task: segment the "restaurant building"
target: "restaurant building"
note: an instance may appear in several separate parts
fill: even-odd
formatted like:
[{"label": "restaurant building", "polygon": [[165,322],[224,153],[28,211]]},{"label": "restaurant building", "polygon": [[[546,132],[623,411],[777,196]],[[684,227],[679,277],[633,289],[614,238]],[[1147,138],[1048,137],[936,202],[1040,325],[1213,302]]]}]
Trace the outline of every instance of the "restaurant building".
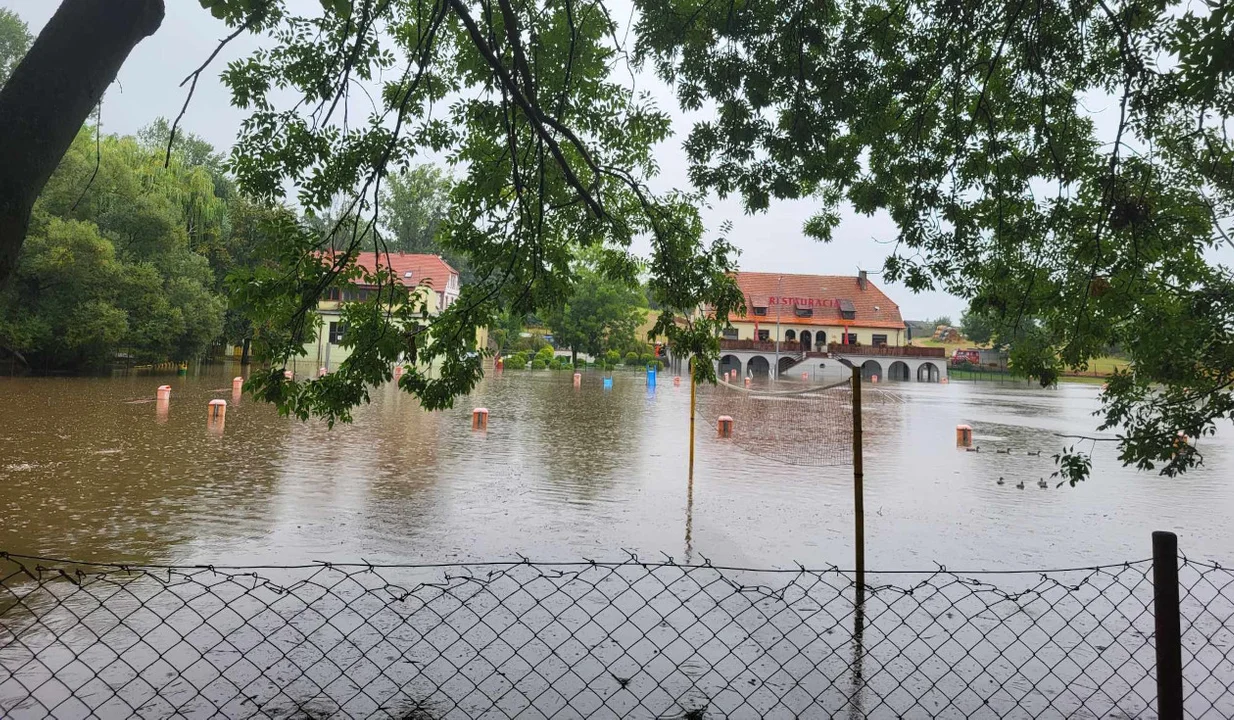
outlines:
[{"label": "restaurant building", "polygon": [[816,275],[750,272],[739,272],[736,281],[744,295],[747,308],[745,315],[731,316],[723,340],[752,340],[790,344],[802,351],[826,350],[829,344],[880,347],[900,347],[907,342],[906,327],[897,304],[870,281],[864,270],[855,276]]}]

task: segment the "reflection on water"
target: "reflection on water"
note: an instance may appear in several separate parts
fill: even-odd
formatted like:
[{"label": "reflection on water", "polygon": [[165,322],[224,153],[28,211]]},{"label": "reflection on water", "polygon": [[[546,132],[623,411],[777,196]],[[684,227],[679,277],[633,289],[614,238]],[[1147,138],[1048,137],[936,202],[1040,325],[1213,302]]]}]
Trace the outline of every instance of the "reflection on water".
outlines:
[{"label": "reflection on water", "polygon": [[[593,372],[575,389],[568,373],[514,372],[488,378],[453,410],[429,414],[391,387],[379,388],[349,427],[280,418],[272,407],[231,395],[232,367],[218,367],[200,376],[0,380],[8,421],[0,431],[0,548],[20,552],[107,560],[288,562],[312,559],[447,560],[508,558],[518,553],[546,560],[620,556],[624,548],[650,556],[758,565],[852,563],[851,467],[807,468],[753,455],[714,437],[714,418],[700,415],[694,486],[686,482],[689,387],[664,382],[650,391],[641,375],[619,373],[609,392]],[[1097,390],[1070,384],[1055,390],[963,383],[947,385],[885,384],[898,395],[867,410],[865,463],[867,564],[874,569],[930,567],[936,561],[958,569],[1068,565],[1145,557],[1152,529],[1176,530],[1188,554],[1228,559],[1234,538],[1224,522],[1234,508],[1230,433],[1203,440],[1204,467],[1173,480],[1120,467],[1111,448],[1097,447],[1092,481],[1073,489],[1038,490],[1034,483],[1054,470],[1051,457],[1065,442],[1055,434],[1092,432]],[[223,434],[207,430],[207,403],[216,398],[229,400]],[[956,452],[954,425],[971,423],[982,452]],[[491,409],[487,433],[469,430],[474,405]],[[161,383],[172,385],[171,402],[161,411],[153,396]]]}]

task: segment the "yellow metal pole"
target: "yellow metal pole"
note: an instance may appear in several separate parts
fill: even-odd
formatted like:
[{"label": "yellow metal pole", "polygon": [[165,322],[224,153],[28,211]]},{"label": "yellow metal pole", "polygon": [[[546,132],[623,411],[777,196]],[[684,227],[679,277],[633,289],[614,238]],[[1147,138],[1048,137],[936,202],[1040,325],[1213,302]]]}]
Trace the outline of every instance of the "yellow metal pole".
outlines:
[{"label": "yellow metal pole", "polygon": [[695,371],[694,356],[687,361],[691,377],[690,384],[691,393],[690,398],[689,444],[689,470],[688,479],[692,483],[693,477],[695,446],[695,426],[696,404],[696,394]]},{"label": "yellow metal pole", "polygon": [[857,591],[859,604],[863,601],[865,584],[864,514],[862,444],[862,409],[861,390],[862,380],[860,367],[854,366],[852,370],[853,416],[853,452],[855,519],[855,551]]}]

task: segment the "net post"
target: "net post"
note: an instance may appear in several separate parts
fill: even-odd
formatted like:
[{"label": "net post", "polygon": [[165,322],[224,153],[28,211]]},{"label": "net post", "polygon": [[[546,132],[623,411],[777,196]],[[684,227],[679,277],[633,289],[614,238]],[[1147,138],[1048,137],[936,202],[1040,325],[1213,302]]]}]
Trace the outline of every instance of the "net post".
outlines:
[{"label": "net post", "polygon": [[862,439],[862,416],[861,371],[860,366],[852,366],[853,444],[855,529],[855,563],[858,605],[864,601],[865,576],[864,517]]},{"label": "net post", "polygon": [[1179,583],[1177,535],[1164,531],[1153,531],[1152,536],[1153,562],[1153,580],[1158,717],[1162,720],[1180,720],[1184,717],[1181,648],[1180,595]]}]

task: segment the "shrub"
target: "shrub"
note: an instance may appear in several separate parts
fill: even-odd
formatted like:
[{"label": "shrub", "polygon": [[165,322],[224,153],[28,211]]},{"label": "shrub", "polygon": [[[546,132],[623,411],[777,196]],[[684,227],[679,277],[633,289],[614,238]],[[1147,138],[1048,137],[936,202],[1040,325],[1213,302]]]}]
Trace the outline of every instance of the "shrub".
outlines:
[{"label": "shrub", "polygon": [[659,360],[653,360],[650,364],[654,365],[658,373],[664,369],[664,363]]},{"label": "shrub", "polygon": [[624,361],[625,365],[630,366],[635,366],[639,364],[639,357],[637,353],[631,351],[626,353],[624,357]]},{"label": "shrub", "polygon": [[554,370],[561,370],[565,369],[571,365],[569,359],[563,356],[559,356],[554,358],[550,364],[550,368]]},{"label": "shrub", "polygon": [[531,370],[542,370],[546,368],[546,363],[538,357],[531,361]]},{"label": "shrub", "polygon": [[653,355],[649,353],[644,353],[639,359],[641,364],[644,366],[651,364],[655,359]]},{"label": "shrub", "polygon": [[602,359],[605,364],[612,365],[616,365],[620,363],[621,359],[620,353],[615,350],[609,350]]},{"label": "shrub", "polygon": [[550,345],[545,345],[536,352],[535,358],[547,363],[552,361],[554,357],[554,350]]}]

